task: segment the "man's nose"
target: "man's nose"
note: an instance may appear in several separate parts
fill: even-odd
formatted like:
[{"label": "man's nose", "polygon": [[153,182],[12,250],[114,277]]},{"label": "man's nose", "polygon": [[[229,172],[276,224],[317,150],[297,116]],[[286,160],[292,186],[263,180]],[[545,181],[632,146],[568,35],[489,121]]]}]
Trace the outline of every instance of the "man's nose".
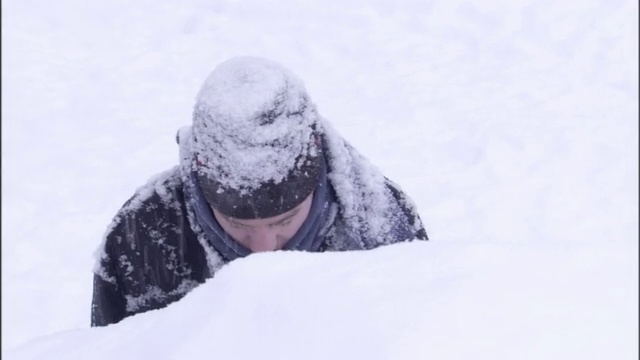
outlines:
[{"label": "man's nose", "polygon": [[271,229],[267,227],[257,228],[252,235],[250,249],[253,252],[257,252],[272,251],[277,249],[277,236],[276,232]]}]

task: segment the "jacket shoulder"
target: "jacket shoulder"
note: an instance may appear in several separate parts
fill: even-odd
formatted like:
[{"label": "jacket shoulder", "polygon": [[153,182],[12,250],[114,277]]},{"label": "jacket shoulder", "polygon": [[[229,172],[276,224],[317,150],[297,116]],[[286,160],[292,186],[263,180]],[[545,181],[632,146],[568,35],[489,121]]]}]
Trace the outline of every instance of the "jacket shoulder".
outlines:
[{"label": "jacket shoulder", "polygon": [[110,282],[116,282],[111,271],[106,271],[106,268],[115,268],[115,256],[126,248],[133,252],[145,247],[144,240],[154,234],[159,235],[157,228],[162,222],[166,223],[175,222],[176,217],[181,216],[183,199],[181,182],[177,166],[153,177],[144,185],[138,188],[133,196],[129,198],[117,212],[108,226],[103,236],[103,240],[96,253],[97,261],[93,272]]},{"label": "jacket shoulder", "polygon": [[175,300],[203,281],[207,275],[205,255],[196,235],[191,228],[188,220],[179,167],[174,168],[153,177],[128,200],[115,215],[104,236],[103,242],[98,251],[94,273],[106,282],[111,283],[124,298],[127,313],[132,314],[163,306]]},{"label": "jacket shoulder", "polygon": [[403,190],[388,178],[375,166],[335,131],[328,127],[323,140],[329,167],[328,176],[339,208],[334,227],[333,248],[346,250],[367,249],[398,242],[409,241],[416,239],[427,240],[427,235],[415,205]]},{"label": "jacket shoulder", "polygon": [[137,189],[132,197],[127,200],[115,216],[114,223],[121,217],[129,215],[157,209],[158,205],[167,208],[173,208],[178,209],[180,204],[183,200],[182,185],[182,180],[180,174],[179,167],[177,166],[150,178],[147,183]]}]

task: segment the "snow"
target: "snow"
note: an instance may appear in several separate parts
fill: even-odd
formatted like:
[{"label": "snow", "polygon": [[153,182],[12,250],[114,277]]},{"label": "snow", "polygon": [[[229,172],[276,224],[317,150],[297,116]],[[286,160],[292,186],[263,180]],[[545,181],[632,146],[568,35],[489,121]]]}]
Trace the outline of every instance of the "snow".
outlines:
[{"label": "snow", "polygon": [[8,359],[140,359],[185,359],[212,356],[223,358],[324,359],[419,359],[432,357],[451,359],[487,358],[506,359],[631,358],[636,337],[633,330],[636,319],[628,314],[635,305],[633,295],[635,253],[620,257],[620,250],[603,245],[577,247],[464,243],[434,242],[405,243],[366,252],[321,254],[282,252],[254,255],[222,268],[215,279],[195,289],[182,300],[164,309],[142,314],[105,328],[71,330],[33,341],[27,345],[3,353]]},{"label": "snow", "polygon": [[[303,161],[311,157],[315,158],[319,155],[312,136],[313,126],[317,121],[318,116],[301,80],[280,65],[266,59],[254,57],[236,57],[222,63],[208,76],[198,94],[194,111],[194,123],[192,149],[201,165],[198,170],[220,181],[222,186],[220,193],[226,186],[233,189],[254,190],[270,180],[277,184],[288,176],[291,169],[300,169]],[[259,125],[260,131],[255,130]]]},{"label": "snow", "polygon": [[[569,2],[536,1],[390,0],[341,2],[255,1],[107,2],[8,0],[2,2],[2,215],[2,356],[11,359],[98,359],[115,358],[182,359],[195,356],[245,358],[498,359],[637,359],[638,347],[638,3],[631,0]],[[282,63],[301,78],[319,113],[363,155],[408,193],[417,206],[431,240],[426,243],[401,244],[367,252],[324,254],[284,253],[258,254],[223,267],[217,276],[168,308],[143,314],[106,328],[89,329],[93,255],[118,208],[150,177],[179,164],[176,130],[190,124],[199,88],[216,65],[234,56],[260,56]]]}]

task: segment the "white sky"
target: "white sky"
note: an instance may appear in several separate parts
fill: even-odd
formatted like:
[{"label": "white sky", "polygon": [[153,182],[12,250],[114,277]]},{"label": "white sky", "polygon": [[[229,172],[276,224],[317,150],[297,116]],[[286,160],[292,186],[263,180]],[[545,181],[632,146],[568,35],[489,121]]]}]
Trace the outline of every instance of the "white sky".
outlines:
[{"label": "white sky", "polygon": [[[541,1],[354,1],[341,5],[288,1],[187,1],[171,3],[112,1],[107,2],[4,0],[2,10],[2,351],[9,359],[65,358],[129,358],[178,359],[211,354],[274,358],[469,358],[469,353],[490,358],[583,359],[638,358],[638,3],[632,0],[563,2]],[[116,327],[89,330],[93,255],[112,216],[130,195],[150,177],[178,163],[176,130],[189,123],[198,89],[215,65],[236,55],[257,55],[279,61],[301,77],[322,116],[415,200],[432,241],[352,254],[264,254],[229,265],[220,275],[169,308],[128,319]]]}]

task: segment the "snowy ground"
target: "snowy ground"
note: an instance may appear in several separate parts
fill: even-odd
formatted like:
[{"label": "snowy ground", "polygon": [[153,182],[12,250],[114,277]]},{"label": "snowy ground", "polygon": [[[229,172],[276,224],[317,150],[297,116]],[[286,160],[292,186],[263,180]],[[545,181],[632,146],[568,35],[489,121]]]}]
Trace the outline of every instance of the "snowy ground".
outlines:
[{"label": "snowy ground", "polygon": [[[181,359],[211,354],[250,358],[505,359],[634,359],[638,357],[638,7],[636,0],[538,1],[390,0],[335,2],[241,0],[163,2],[111,0],[106,2],[6,0],[2,1],[2,352],[8,359],[134,359]],[[251,257],[230,265],[215,278],[169,308],[130,318],[112,328],[88,329],[93,255],[114,212],[149,177],[177,163],[176,129],[189,123],[195,95],[205,76],[220,62],[234,55],[271,57],[292,69],[302,78],[319,109],[345,137],[415,199],[432,241],[422,244],[405,244],[365,253],[325,254],[274,253]]]}]

